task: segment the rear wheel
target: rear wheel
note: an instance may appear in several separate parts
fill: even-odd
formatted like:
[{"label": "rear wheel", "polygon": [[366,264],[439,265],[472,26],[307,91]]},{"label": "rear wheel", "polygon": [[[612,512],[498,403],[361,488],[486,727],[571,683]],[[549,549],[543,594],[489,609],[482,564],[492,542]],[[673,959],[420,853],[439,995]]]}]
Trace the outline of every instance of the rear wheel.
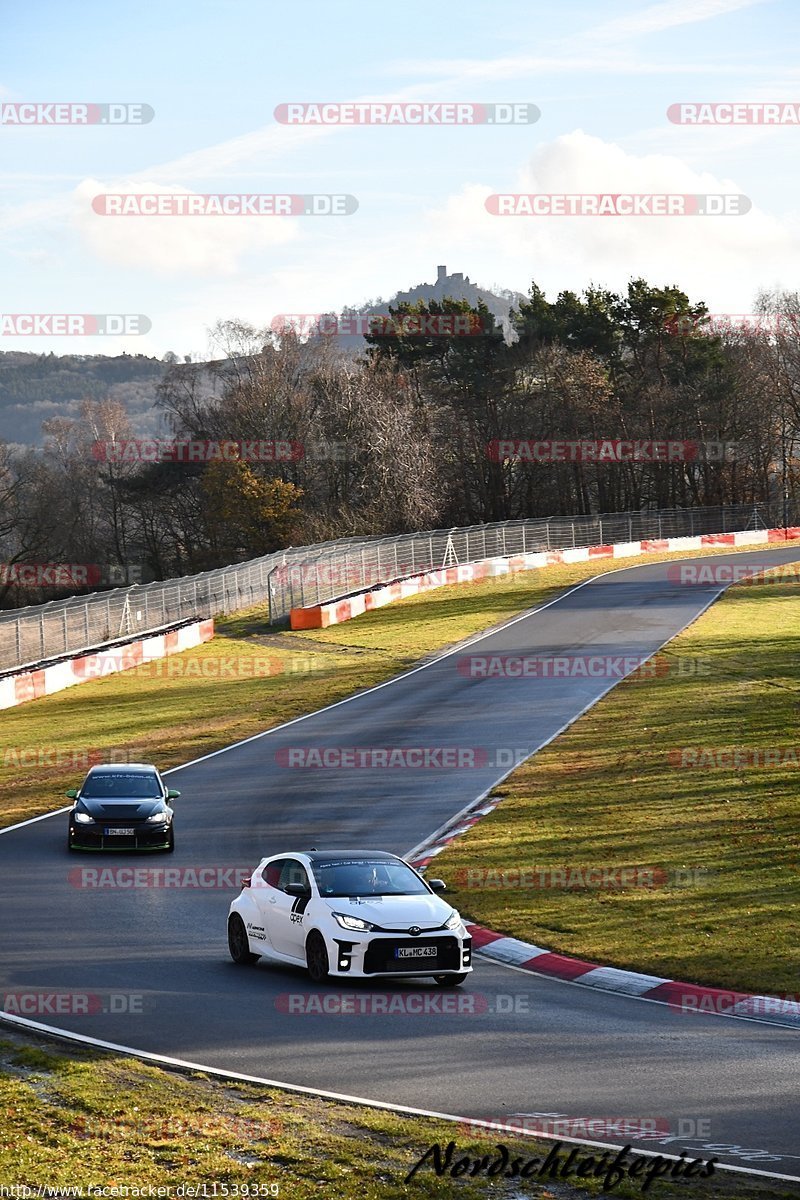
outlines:
[{"label": "rear wheel", "polygon": [[325,982],[329,973],[329,965],[327,949],[322,935],[312,930],[306,942],[306,960],[308,972],[313,982],[319,984]]},{"label": "rear wheel", "polygon": [[249,965],[255,963],[260,956],[251,952],[249,948],[249,941],[244,923],[238,913],[233,913],[228,920],[228,944],[231,957],[237,965]]},{"label": "rear wheel", "polygon": [[434,977],[435,982],[439,987],[450,988],[461,985],[467,977],[466,972],[461,974],[439,975]]}]

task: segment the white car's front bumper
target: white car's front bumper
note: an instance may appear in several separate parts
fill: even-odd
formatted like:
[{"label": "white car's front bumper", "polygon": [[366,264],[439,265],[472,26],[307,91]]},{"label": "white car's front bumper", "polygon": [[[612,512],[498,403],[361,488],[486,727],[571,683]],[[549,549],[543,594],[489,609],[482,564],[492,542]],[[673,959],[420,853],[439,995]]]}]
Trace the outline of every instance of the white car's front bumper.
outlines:
[{"label": "white car's front bumper", "polygon": [[399,931],[395,934],[383,932],[360,932],[338,929],[327,937],[331,975],[341,977],[366,977],[408,975],[424,976],[467,973],[472,970],[472,937],[462,928],[453,930],[438,930],[432,933],[412,935]]}]

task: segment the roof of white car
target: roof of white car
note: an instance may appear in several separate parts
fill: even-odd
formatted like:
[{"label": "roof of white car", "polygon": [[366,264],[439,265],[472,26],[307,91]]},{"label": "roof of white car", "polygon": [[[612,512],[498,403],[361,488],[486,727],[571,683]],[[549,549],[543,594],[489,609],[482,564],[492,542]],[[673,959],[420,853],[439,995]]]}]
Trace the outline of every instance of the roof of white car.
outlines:
[{"label": "roof of white car", "polygon": [[311,850],[285,851],[263,857],[262,862],[277,858],[300,857],[312,863],[331,863],[357,861],[399,861],[399,856],[388,852],[366,849],[347,849],[336,851],[323,851]]},{"label": "roof of white car", "polygon": [[108,764],[98,764],[90,768],[89,774],[120,773],[151,773],[158,770],[153,764],[133,763],[110,763]]}]

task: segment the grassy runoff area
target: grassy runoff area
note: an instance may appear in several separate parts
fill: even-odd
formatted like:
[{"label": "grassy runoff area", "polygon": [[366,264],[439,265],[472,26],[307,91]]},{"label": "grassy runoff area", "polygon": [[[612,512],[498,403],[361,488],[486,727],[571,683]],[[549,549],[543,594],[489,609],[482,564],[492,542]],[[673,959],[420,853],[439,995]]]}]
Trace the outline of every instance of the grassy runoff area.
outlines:
[{"label": "grassy runoff area", "polygon": [[[742,728],[769,744],[782,715],[779,744],[790,741],[798,691],[787,652],[795,648],[786,617],[793,595],[747,588],[714,609],[681,639],[695,639],[725,612],[715,637],[679,653],[716,654],[711,702],[702,698],[695,682],[670,678],[622,686],[530,766],[523,766],[502,788],[508,799],[441,860],[446,874],[488,866],[595,861],[601,849],[610,863],[627,862],[714,866],[719,872],[702,889],[614,895],[459,889],[458,904],[473,918],[552,947],[646,969],[665,966],[667,948],[681,977],[746,986],[754,932],[770,933],[756,988],[773,988],[767,968],[788,967],[791,870],[775,881],[788,852],[784,850],[793,771],[761,771],[757,803],[751,803],[753,776],[730,779],[730,773],[667,769],[654,744],[641,751],[641,731],[660,730],[660,747],[743,742]],[[0,1028],[0,1183],[175,1183],[177,1178],[280,1184],[281,1195],[306,1196],[486,1196],[489,1183],[419,1173],[409,1185],[402,1178],[432,1142],[454,1138],[463,1153],[490,1153],[497,1138],[485,1142],[438,1123],[169,1072],[131,1061],[58,1046]],[[214,642],[161,663],[120,674],[0,714],[4,825],[60,806],[64,788],[78,781],[84,768],[74,756],[91,751],[103,757],[125,748],[166,768],[382,681],[449,645],[545,600],[568,586],[617,566],[675,557],[650,555],[640,560],[569,565],[430,592],[333,629],[295,635],[268,631],[258,610],[221,622]],[[787,1186],[717,1175],[713,1180],[653,1185],[650,1196],[777,1197],[797,1194]],[[598,1193],[595,1186],[493,1183],[492,1194],[571,1198]],[[720,895],[746,923],[736,925],[719,903]],[[254,1136],[266,1110],[270,1114],[265,1139]],[[613,1194],[639,1195],[639,1186],[626,1183]],[[668,915],[668,921],[640,920],[639,913]],[[699,912],[707,926],[697,947]],[[735,874],[721,871],[723,851]],[[46,761],[25,766],[32,751]],[[549,776],[531,782],[542,763]],[[527,1138],[520,1153],[537,1153]],[[636,840],[628,833],[636,810]]]},{"label": "grassy runoff area", "polygon": [[[220,1081],[201,1073],[163,1070],[152,1065],[23,1035],[0,1028],[0,1186],[56,1189],[74,1187],[139,1188],[187,1185],[224,1185],[229,1197],[277,1195],[285,1200],[400,1200],[405,1197],[514,1200],[524,1196],[546,1200],[573,1200],[612,1195],[626,1200],[643,1195],[659,1200],[780,1200],[798,1193],[783,1183],[718,1173],[709,1179],[655,1183],[643,1194],[640,1180],[625,1180],[611,1191],[601,1192],[601,1181],[538,1180],[439,1177],[426,1165],[407,1183],[405,1178],[433,1143],[456,1142],[453,1164],[462,1156],[498,1158],[497,1143],[507,1145],[511,1159],[545,1158],[554,1143],[496,1135],[490,1138],[468,1136],[453,1124],[303,1096],[238,1081]],[[586,1148],[580,1153],[600,1158],[603,1151]],[[562,1164],[570,1148],[561,1148]]]}]

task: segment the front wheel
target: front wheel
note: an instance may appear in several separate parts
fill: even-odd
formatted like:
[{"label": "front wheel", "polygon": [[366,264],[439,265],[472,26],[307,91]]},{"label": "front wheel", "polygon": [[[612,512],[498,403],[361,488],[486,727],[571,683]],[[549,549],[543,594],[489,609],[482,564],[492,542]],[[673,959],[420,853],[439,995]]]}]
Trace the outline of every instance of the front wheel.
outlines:
[{"label": "front wheel", "polygon": [[467,973],[462,973],[458,974],[440,975],[434,977],[435,982],[439,987],[448,988],[452,988],[460,985],[467,979]]},{"label": "front wheel", "polygon": [[167,845],[165,848],[165,853],[170,853],[174,852],[175,844],[174,833],[174,829],[170,826]]},{"label": "front wheel", "polygon": [[244,924],[240,916],[235,913],[230,916],[228,923],[228,944],[231,957],[237,965],[249,965],[255,963],[260,956],[251,952],[249,948],[249,941]]},{"label": "front wheel", "polygon": [[307,969],[312,981],[317,984],[321,984],[328,978],[329,970],[328,954],[325,942],[321,934],[313,930],[309,935],[306,944],[306,957]]}]

